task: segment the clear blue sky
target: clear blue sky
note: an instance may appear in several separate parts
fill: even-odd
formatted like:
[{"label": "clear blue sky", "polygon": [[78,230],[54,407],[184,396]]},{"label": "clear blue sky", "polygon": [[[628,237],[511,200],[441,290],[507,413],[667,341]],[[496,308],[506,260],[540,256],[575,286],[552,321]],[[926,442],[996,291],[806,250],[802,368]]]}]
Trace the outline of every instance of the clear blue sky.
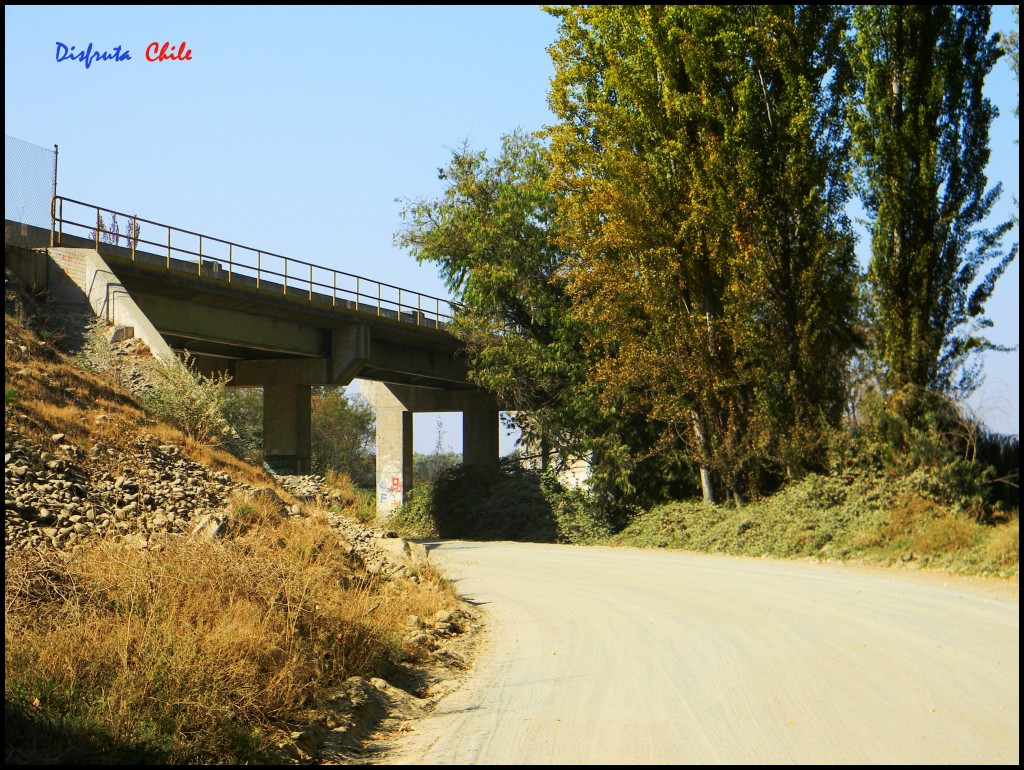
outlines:
[{"label": "clear blue sky", "polygon": [[[557,22],[536,7],[192,7],[5,7],[5,134],[45,147],[59,146],[59,193],[88,202],[443,297],[448,296],[433,266],[420,264],[392,244],[402,205],[397,199],[435,196],[442,189],[436,171],[465,140],[476,149],[498,150],[501,136],[520,126],[531,131],[553,122],[546,101],[552,66],[545,48],[555,40]],[[993,129],[990,180],[1005,184],[999,216],[1008,217],[1019,188],[1018,120],[1012,116],[1019,90],[1004,61],[992,75],[987,88],[1002,114]],[[986,359],[987,383],[972,401],[992,429],[1019,433],[1019,353],[1003,353]],[[1011,346],[1019,342],[1019,260],[1006,273],[989,307],[994,341]],[[132,61],[56,62],[56,42],[82,49],[130,50]],[[144,50],[150,42],[188,43],[192,61],[147,62]],[[432,452],[437,439],[436,415],[418,415],[415,424],[417,452]],[[461,419],[451,415],[445,421],[445,448],[461,451]],[[1013,18],[1008,6],[995,7],[993,29],[1012,29]]]}]

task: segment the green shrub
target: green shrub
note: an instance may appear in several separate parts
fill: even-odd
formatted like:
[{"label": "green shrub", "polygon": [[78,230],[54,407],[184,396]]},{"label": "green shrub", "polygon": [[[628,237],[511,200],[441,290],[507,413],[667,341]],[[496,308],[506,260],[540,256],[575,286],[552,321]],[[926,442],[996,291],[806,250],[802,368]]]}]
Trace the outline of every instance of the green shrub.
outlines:
[{"label": "green shrub", "polygon": [[552,475],[522,468],[516,459],[507,458],[497,467],[473,465],[448,467],[441,471],[433,483],[426,482],[417,484],[409,501],[390,517],[389,525],[401,535],[409,537],[440,537],[462,539],[576,543],[591,542],[606,536],[612,531],[611,525],[590,494],[582,490],[567,490]]},{"label": "green shrub", "polygon": [[440,536],[432,512],[433,499],[432,494],[432,483],[424,482],[415,486],[410,494],[410,499],[392,514],[388,519],[388,526],[401,536],[408,538],[432,538]]},{"label": "green shrub", "polygon": [[146,369],[147,384],[140,397],[145,409],[156,417],[171,423],[192,439],[206,444],[229,428],[223,416],[228,399],[226,389],[229,378],[225,375],[216,374],[210,377],[199,374],[187,353],[185,361],[175,360],[168,362],[152,359]]},{"label": "green shrub", "polygon": [[557,533],[557,542],[581,544],[596,541],[609,535],[614,531],[610,515],[598,503],[593,494],[582,489],[569,489],[563,486],[554,474],[547,473],[541,476],[541,490],[554,515]]}]

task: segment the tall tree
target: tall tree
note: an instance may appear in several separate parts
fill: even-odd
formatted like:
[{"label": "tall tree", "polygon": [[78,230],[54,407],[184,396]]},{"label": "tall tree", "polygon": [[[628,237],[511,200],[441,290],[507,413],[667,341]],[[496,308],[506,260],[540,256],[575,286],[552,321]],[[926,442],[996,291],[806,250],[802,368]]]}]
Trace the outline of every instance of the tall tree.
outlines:
[{"label": "tall tree", "polygon": [[597,384],[589,377],[591,362],[582,345],[583,323],[572,315],[567,290],[566,253],[558,245],[557,200],[548,183],[551,169],[549,153],[542,140],[519,131],[503,138],[501,151],[491,158],[484,152],[461,148],[439,173],[446,186],[438,198],[406,201],[396,242],[422,261],[436,263],[453,297],[463,304],[450,328],[465,342],[472,381],[497,395],[530,446],[551,451],[556,462],[583,457],[591,460],[591,483],[600,501],[619,512],[631,504],[658,499],[667,492],[682,493],[689,471],[664,455],[651,452],[661,432],[656,424],[639,424],[635,415],[625,415],[599,401]]},{"label": "tall tree", "polygon": [[439,198],[408,200],[401,214],[404,223],[395,244],[408,249],[420,261],[436,262],[451,294],[461,305],[451,328],[465,342],[470,358],[470,376],[477,384],[498,395],[528,439],[539,444],[543,436],[568,449],[575,444],[573,426],[581,416],[573,406],[577,383],[582,382],[581,357],[568,316],[564,287],[563,254],[551,240],[556,200],[546,186],[550,167],[545,148],[537,138],[518,131],[502,138],[502,149],[492,161],[484,151],[456,150],[448,166],[438,171],[446,189]]},{"label": "tall tree", "polygon": [[991,6],[933,6],[858,6],[854,11],[853,62],[857,79],[857,106],[852,123],[866,209],[872,219],[869,279],[873,293],[874,347],[883,368],[882,380],[889,390],[933,390],[963,397],[978,385],[980,371],[975,354],[997,348],[981,335],[990,324],[983,312],[997,281],[1018,252],[1016,246],[1004,251],[1001,242],[1013,221],[984,227],[1002,188],[998,184],[988,190],[985,169],[989,159],[989,129],[997,111],[983,93],[984,81],[1001,54],[998,35],[989,35]]},{"label": "tall tree", "polygon": [[727,133],[734,155],[736,212],[733,229],[740,260],[729,298],[740,340],[742,370],[753,391],[753,424],[765,454],[785,467],[788,473],[821,462],[827,426],[837,424],[847,404],[846,363],[852,351],[858,277],[851,225],[845,212],[850,196],[850,140],[846,122],[850,73],[843,46],[849,23],[849,10],[835,6],[766,6],[741,9],[738,22],[742,33],[735,99],[736,111]]},{"label": "tall tree", "polygon": [[592,6],[555,9],[562,22],[552,53],[556,70],[549,103],[561,122],[551,130],[555,180],[563,216],[559,242],[572,257],[569,288],[577,317],[585,320],[603,402],[611,408],[639,413],[666,425],[665,440],[684,441],[690,458],[700,466],[705,500],[716,499],[715,479],[737,494],[751,485],[764,462],[792,465],[807,454],[808,427],[839,418],[841,373],[851,344],[854,274],[849,228],[841,213],[847,194],[844,182],[841,43],[846,13],[838,9],[693,6]]}]

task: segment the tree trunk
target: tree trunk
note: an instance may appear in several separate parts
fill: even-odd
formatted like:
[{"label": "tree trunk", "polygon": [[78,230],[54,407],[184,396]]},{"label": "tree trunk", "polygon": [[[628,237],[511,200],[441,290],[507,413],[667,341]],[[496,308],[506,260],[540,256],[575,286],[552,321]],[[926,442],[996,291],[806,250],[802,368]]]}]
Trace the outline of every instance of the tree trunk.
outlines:
[{"label": "tree trunk", "polygon": [[[700,474],[703,497],[704,502],[713,504],[716,502],[713,478],[711,468],[705,462],[701,462],[700,467]],[[695,409],[692,414],[695,435],[698,443],[701,449],[701,453],[704,457],[708,457],[708,441],[702,426],[701,419]]]}]

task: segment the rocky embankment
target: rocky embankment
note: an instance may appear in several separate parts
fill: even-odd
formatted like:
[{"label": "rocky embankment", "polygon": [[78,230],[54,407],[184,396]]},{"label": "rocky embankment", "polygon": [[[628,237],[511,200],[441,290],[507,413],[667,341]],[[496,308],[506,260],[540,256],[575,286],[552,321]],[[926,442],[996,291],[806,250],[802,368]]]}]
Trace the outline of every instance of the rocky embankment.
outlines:
[{"label": "rocky embankment", "polygon": [[[161,444],[151,435],[140,436],[133,444],[116,450],[95,444],[87,452],[64,440],[64,434],[52,434],[45,445],[38,445],[9,429],[5,431],[5,553],[28,548],[71,549],[89,538],[112,537],[143,549],[160,549],[166,537],[215,537],[223,531],[228,520],[228,501],[233,495],[248,494],[270,499],[283,516],[303,516],[306,502],[330,503],[331,495],[318,476],[277,478],[301,503],[286,504],[274,489],[235,481],[226,472],[211,470],[182,455],[179,446]],[[327,521],[352,548],[370,574],[397,575],[414,578],[408,565],[424,555],[421,549],[381,529],[365,526],[343,515],[327,513]]]},{"label": "rocky embankment", "polygon": [[[271,500],[283,516],[303,517],[310,502],[322,513],[335,496],[317,475],[274,478],[300,503],[286,503],[272,487],[258,487],[235,481],[226,472],[214,471],[183,456],[178,446],[160,443],[149,434],[116,451],[96,444],[85,452],[56,433],[42,446],[5,428],[5,553],[26,549],[54,549],[68,553],[91,539],[111,537],[137,548],[159,551],[170,537],[218,537],[229,532],[229,498],[242,493]],[[428,710],[455,685],[469,663],[472,639],[464,633],[476,624],[475,618],[461,608],[426,617],[408,617],[407,640],[429,653],[412,687],[402,688],[380,678],[352,677],[326,706],[323,713],[283,740],[281,745],[297,763],[365,764],[373,761],[378,750],[370,736],[396,731]],[[427,558],[422,546],[404,541],[392,532],[367,526],[341,514],[325,513],[325,518],[368,573],[387,579],[398,576],[416,582],[415,563]]]}]

